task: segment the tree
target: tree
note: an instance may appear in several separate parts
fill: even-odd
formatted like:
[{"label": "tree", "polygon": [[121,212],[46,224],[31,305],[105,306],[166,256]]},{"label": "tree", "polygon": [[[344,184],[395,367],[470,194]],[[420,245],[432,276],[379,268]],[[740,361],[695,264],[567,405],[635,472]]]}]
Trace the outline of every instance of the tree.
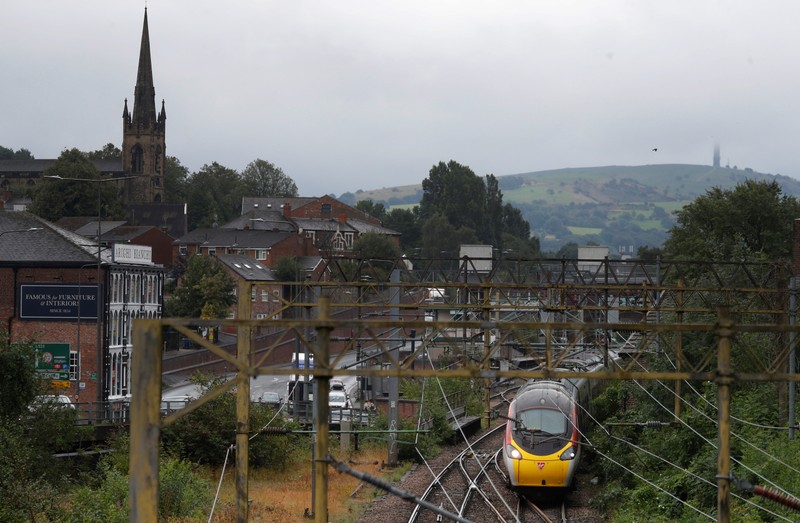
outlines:
[{"label": "tree", "polygon": [[422,253],[423,257],[434,259],[445,258],[450,259],[454,259],[458,258],[461,244],[475,244],[478,240],[475,231],[467,227],[463,227],[455,228],[442,214],[436,214],[426,221],[422,227]]},{"label": "tree", "polygon": [[[62,151],[58,159],[42,174],[45,178],[40,181],[34,193],[29,211],[51,221],[56,221],[64,216],[97,216],[100,211],[103,216],[120,217],[125,216],[125,207],[119,196],[119,189],[116,183],[111,181],[101,183],[93,180],[104,180],[87,156],[76,148]],[[64,179],[49,179],[48,176],[59,176]],[[91,181],[76,181],[77,178]]]},{"label": "tree", "polygon": [[87,158],[91,160],[121,160],[122,156],[121,150],[112,143],[108,143],[102,148],[98,150],[86,153]]},{"label": "tree", "polygon": [[34,159],[34,158],[30,151],[26,149],[22,148],[16,151],[12,149],[0,146],[0,160],[30,160]]},{"label": "tree", "polygon": [[436,214],[440,214],[456,229],[463,227],[476,231],[484,230],[486,192],[483,180],[479,177],[468,167],[451,160],[447,164],[441,162],[430,169],[429,176],[422,182],[423,190],[423,196],[420,205],[420,217],[427,221]]},{"label": "tree", "polygon": [[497,178],[492,174],[488,174],[485,178],[486,187],[484,241],[498,248],[503,248],[502,239],[504,211],[502,190],[500,190]]},{"label": "tree", "polygon": [[394,241],[388,236],[373,232],[369,232],[362,235],[354,242],[353,251],[355,257],[365,260],[389,260],[393,261],[401,255],[398,247]]},{"label": "tree", "polygon": [[361,200],[356,203],[355,207],[365,213],[383,222],[386,217],[387,212],[383,203],[377,203],[370,199]]},{"label": "tree", "polygon": [[677,223],[670,230],[664,245],[666,256],[687,259],[722,260],[777,260],[790,258],[792,250],[792,232],[794,219],[800,216],[800,202],[794,197],[783,194],[780,185],[775,181],[746,180],[731,189],[712,188],[677,212]]},{"label": "tree", "polygon": [[189,230],[201,227],[208,227],[228,221],[240,213],[242,196],[246,194],[248,190],[238,172],[214,162],[210,165],[205,165],[189,179],[189,187],[187,194]]},{"label": "tree", "polygon": [[206,314],[215,317],[227,317],[230,306],[237,302],[234,294],[235,282],[222,265],[213,257],[194,255],[189,260],[186,270],[173,295],[166,303],[166,316],[199,318],[205,310]]},{"label": "tree", "polygon": [[303,271],[300,265],[294,257],[288,256],[280,256],[271,269],[273,274],[277,279],[279,281],[289,282],[302,280],[301,275]]},{"label": "tree", "polygon": [[392,209],[387,213],[383,223],[385,227],[396,231],[401,234],[400,239],[402,249],[409,250],[419,246],[421,234],[420,222],[418,218],[418,207],[414,207],[413,210],[401,208],[396,208]]},{"label": "tree", "polygon": [[41,383],[35,375],[35,353],[32,345],[28,343],[9,343],[8,334],[3,334],[0,340],[0,398],[0,418],[17,419],[27,411],[27,407],[41,390]]},{"label": "tree", "polygon": [[245,167],[242,173],[243,181],[247,189],[249,195],[260,197],[298,197],[298,189],[293,179],[285,174],[282,169],[267,161],[260,159],[256,159]]},{"label": "tree", "polygon": [[183,203],[187,202],[189,170],[181,164],[178,158],[171,156],[166,156],[164,166],[164,185],[165,203]]},{"label": "tree", "polygon": [[506,233],[526,241],[530,238],[530,226],[527,220],[524,219],[520,210],[509,203],[507,203],[503,206],[502,213],[502,231]]},{"label": "tree", "polygon": [[51,458],[54,453],[67,451],[74,443],[78,430],[75,423],[75,409],[63,409],[47,402],[34,406],[35,395],[45,392],[47,382],[39,380],[35,368],[35,354],[32,341],[11,344],[7,335],[3,334],[0,338],[0,501],[0,521],[34,521],[34,515],[49,515],[40,520],[53,521],[53,499],[58,499],[60,491],[68,483],[67,476],[68,471],[74,472],[74,463]]}]

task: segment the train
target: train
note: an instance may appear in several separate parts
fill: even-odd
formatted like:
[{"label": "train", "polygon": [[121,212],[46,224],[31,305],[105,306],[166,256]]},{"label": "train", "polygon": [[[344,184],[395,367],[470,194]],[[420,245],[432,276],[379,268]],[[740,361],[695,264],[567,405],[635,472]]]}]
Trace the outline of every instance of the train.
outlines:
[{"label": "train", "polygon": [[[549,489],[565,492],[574,489],[574,480],[581,456],[581,438],[586,426],[589,400],[599,393],[604,385],[602,381],[584,378],[564,378],[560,379],[533,379],[526,382],[518,391],[515,398],[509,405],[504,441],[503,458],[510,486],[518,490],[531,489]],[[581,372],[597,372],[605,369],[606,358],[602,354],[586,351],[564,361],[558,370]],[[609,365],[619,362],[619,357],[610,351],[607,358]]]}]

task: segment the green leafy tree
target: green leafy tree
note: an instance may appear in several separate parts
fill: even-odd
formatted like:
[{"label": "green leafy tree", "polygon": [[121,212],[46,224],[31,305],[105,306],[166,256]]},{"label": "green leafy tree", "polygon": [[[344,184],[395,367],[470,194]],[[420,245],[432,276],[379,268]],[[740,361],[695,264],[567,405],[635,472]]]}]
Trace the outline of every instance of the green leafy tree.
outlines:
[{"label": "green leafy tree", "polygon": [[413,210],[400,208],[391,209],[387,214],[383,222],[384,226],[400,233],[401,248],[404,250],[410,250],[419,246],[421,238],[421,227],[418,215],[418,207],[414,207]]},{"label": "green leafy tree", "polygon": [[458,258],[461,244],[472,244],[477,243],[478,239],[473,229],[465,227],[455,228],[442,214],[436,214],[426,221],[422,227],[422,255],[426,258],[437,259],[441,258],[450,259],[454,259]]},{"label": "green leafy tree", "polygon": [[243,181],[247,189],[248,195],[260,197],[298,197],[298,189],[293,179],[284,173],[282,169],[267,161],[260,159],[256,159],[245,167],[242,173]]},{"label": "green leafy tree", "polygon": [[456,229],[464,227],[477,232],[484,230],[486,190],[483,180],[479,177],[468,167],[452,160],[446,164],[442,162],[432,167],[427,178],[422,182],[423,190],[423,196],[420,205],[420,215],[422,219],[427,221],[436,214],[440,214]]},{"label": "green leafy tree", "polygon": [[0,521],[52,521],[55,515],[53,499],[58,499],[68,481],[68,474],[75,471],[69,462],[62,460],[53,460],[52,454],[68,450],[78,438],[78,428],[75,424],[75,410],[48,403],[37,404],[33,401],[36,396],[44,391],[44,383],[36,376],[33,342],[9,343],[6,334],[0,340],[0,501]]},{"label": "green leafy tree", "polygon": [[185,203],[187,199],[189,171],[186,167],[181,164],[178,158],[171,156],[166,156],[164,166],[164,183],[165,203]]},{"label": "green leafy tree", "polygon": [[[235,389],[230,393],[224,393],[171,425],[164,427],[162,438],[166,451],[192,462],[219,465],[224,463],[226,451],[235,441],[236,433],[236,398]],[[291,461],[297,442],[292,436],[270,435],[252,439],[249,446],[250,463],[254,466],[282,469]],[[282,427],[286,425],[282,418],[275,417],[275,413],[271,407],[255,403],[251,409],[250,425],[256,431],[268,425],[272,427]],[[223,379],[199,374],[192,377],[204,393],[221,384]]]},{"label": "green leafy tree", "polygon": [[102,148],[98,150],[92,151],[86,153],[87,158],[91,160],[121,160],[122,156],[121,150],[112,143],[108,143]]},{"label": "green leafy tree", "polygon": [[369,232],[362,235],[354,242],[353,249],[354,257],[367,260],[384,260],[395,261],[400,255],[400,251],[398,246],[390,237],[377,233]]},{"label": "green leafy tree", "polygon": [[763,181],[747,180],[730,189],[713,188],[677,212],[677,223],[670,231],[663,248],[667,256],[676,258],[714,260],[773,260],[786,259],[791,256],[793,222],[800,214],[800,204],[795,197],[785,195],[777,181]]},{"label": "green leafy tree", "polygon": [[190,258],[186,270],[173,295],[166,303],[167,316],[200,318],[204,311],[207,316],[217,317],[227,317],[230,306],[237,302],[234,294],[235,282],[222,265],[214,257],[195,255]]},{"label": "green leafy tree", "polygon": [[356,203],[355,207],[360,210],[373,217],[376,218],[382,222],[385,220],[387,212],[385,207],[383,203],[377,203],[370,199],[361,200]]},{"label": "green leafy tree", "polygon": [[247,193],[248,189],[238,172],[214,162],[210,165],[204,165],[198,172],[193,174],[189,180],[187,195],[189,230],[200,227],[207,227],[226,222],[239,215],[242,197]]},{"label": "green leafy tree", "polygon": [[271,269],[274,276],[280,281],[284,281],[288,282],[293,281],[299,281],[303,279],[302,277],[303,271],[300,265],[294,257],[286,256],[280,256]]},{"label": "green leafy tree", "polygon": [[13,150],[13,149],[0,146],[0,160],[30,160],[34,159],[34,158],[30,151],[26,149],[22,148],[16,151]]},{"label": "green leafy tree", "polygon": [[0,340],[0,418],[16,419],[26,412],[29,405],[41,389],[41,383],[34,373],[35,355],[33,347],[30,343],[17,343],[9,344],[8,335],[4,334]]},{"label": "green leafy tree", "polygon": [[[27,210],[50,221],[56,221],[64,216],[97,216],[100,211],[103,217],[121,217],[125,215],[125,207],[119,195],[119,188],[114,181],[101,182],[92,180],[104,180],[86,155],[77,149],[73,148],[62,152],[58,159],[43,174],[44,178],[38,184],[33,196],[31,205]],[[48,176],[58,176],[63,179],[52,179]]]},{"label": "green leafy tree", "polygon": [[486,189],[484,233],[483,238],[489,244],[499,248],[503,248],[502,241],[502,235],[504,227],[503,221],[504,215],[503,196],[497,178],[492,174],[485,176],[485,181]]}]

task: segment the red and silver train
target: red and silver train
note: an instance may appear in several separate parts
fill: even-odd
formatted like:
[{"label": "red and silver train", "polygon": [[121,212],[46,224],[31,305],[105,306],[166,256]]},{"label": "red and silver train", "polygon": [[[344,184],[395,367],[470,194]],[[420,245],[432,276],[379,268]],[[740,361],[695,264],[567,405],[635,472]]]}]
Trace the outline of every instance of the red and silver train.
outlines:
[{"label": "red and silver train", "polygon": [[[597,394],[604,383],[597,380],[582,378],[566,379],[538,379],[530,380],[520,388],[509,407],[505,435],[503,457],[511,486],[519,488],[537,488],[572,489],[581,454],[581,435],[585,429],[589,400]],[[597,372],[605,369],[602,355],[583,353],[567,361],[564,369],[579,372]],[[609,361],[618,361],[616,354],[609,354]]]}]

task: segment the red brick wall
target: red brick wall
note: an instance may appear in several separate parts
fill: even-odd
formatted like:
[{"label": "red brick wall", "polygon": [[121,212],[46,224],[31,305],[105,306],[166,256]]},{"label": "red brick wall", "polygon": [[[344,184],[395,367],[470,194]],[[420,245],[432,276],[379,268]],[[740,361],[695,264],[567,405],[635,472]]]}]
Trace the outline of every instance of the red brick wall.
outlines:
[{"label": "red brick wall", "polygon": [[[170,236],[155,228],[152,228],[147,231],[133,240],[132,243],[140,245],[144,245],[152,247],[152,261],[157,264],[160,264],[167,268],[172,268],[173,264],[173,247],[172,243],[174,239]],[[175,254],[177,254],[177,246],[175,246]]]},{"label": "red brick wall", "polygon": [[[23,320],[18,319],[19,284],[48,284],[52,285],[67,284],[96,284],[96,266],[82,269],[35,268],[23,268],[16,271],[9,268],[0,268],[0,312],[3,321],[2,330],[10,333],[11,342],[31,340],[38,342],[69,343],[71,352],[78,349],[78,321]],[[93,374],[98,377],[96,344],[97,334],[97,322],[83,319],[80,323],[80,349],[81,371],[80,381],[85,382],[85,390],[79,390],[78,382],[72,381],[69,389],[59,389],[58,393],[68,395],[76,402],[94,402],[97,398],[97,381],[91,379]]]},{"label": "red brick wall", "polygon": [[[355,208],[345,204],[327,195],[325,195],[312,202],[297,208],[292,208],[290,212],[292,217],[301,218],[320,218],[339,219],[340,215],[345,215],[349,219],[356,219],[377,225],[382,224],[379,220]],[[321,213],[324,204],[330,205],[330,213],[326,214]]]}]

